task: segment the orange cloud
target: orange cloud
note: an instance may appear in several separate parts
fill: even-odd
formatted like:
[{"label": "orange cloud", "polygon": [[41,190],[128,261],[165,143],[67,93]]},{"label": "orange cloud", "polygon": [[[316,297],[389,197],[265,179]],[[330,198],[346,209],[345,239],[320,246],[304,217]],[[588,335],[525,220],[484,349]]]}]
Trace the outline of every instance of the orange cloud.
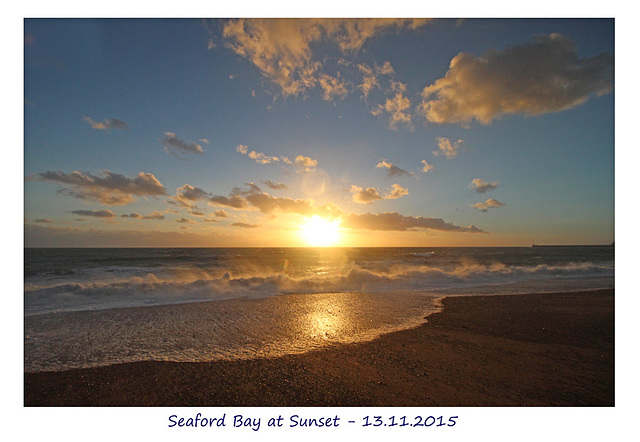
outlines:
[{"label": "orange cloud", "polygon": [[352,185],[351,191],[353,194],[353,201],[362,204],[370,204],[377,200],[386,199],[397,199],[409,194],[408,190],[397,184],[393,184],[386,195],[381,195],[375,187],[369,187],[365,189],[354,185]]},{"label": "orange cloud", "polygon": [[487,212],[489,208],[497,208],[505,205],[505,204],[495,199],[488,199],[484,202],[480,202],[472,205],[470,206],[485,213]]},{"label": "orange cloud", "polygon": [[327,77],[323,71],[321,62],[313,57],[312,44],[323,41],[335,44],[343,54],[352,53],[361,49],[368,40],[389,29],[416,29],[429,21],[424,19],[240,19],[227,21],[223,29],[222,34],[227,46],[237,54],[251,61],[262,74],[278,86],[283,96],[298,95],[319,86],[324,88],[326,100],[346,93],[342,85],[335,82],[337,77]]},{"label": "orange cloud", "polygon": [[376,166],[376,168],[387,168],[387,176],[391,177],[404,176],[413,176],[413,173],[412,173],[400,168],[385,160],[381,160]]},{"label": "orange cloud", "polygon": [[613,55],[605,53],[592,57],[579,58],[575,45],[570,39],[559,34],[536,37],[532,43],[507,48],[503,51],[491,50],[478,57],[467,53],[460,53],[451,60],[449,71],[441,78],[423,90],[420,108],[428,123],[458,123],[467,124],[474,119],[483,124],[489,124],[495,119],[506,114],[538,115],[572,108],[586,102],[591,95],[603,95],[612,91],[613,69]]},{"label": "orange cloud", "polygon": [[67,185],[72,188],[62,188],[58,192],[68,196],[72,196],[81,199],[93,200],[108,205],[124,205],[135,201],[134,196],[162,196],[167,195],[166,189],[153,174],[141,172],[134,178],[104,170],[101,177],[85,172],[74,171],[70,173],[66,173],[59,171],[49,171],[27,178],[31,180],[52,182]]},{"label": "orange cloud", "polygon": [[438,150],[432,152],[435,156],[445,155],[449,160],[457,156],[463,144],[463,140],[458,140],[452,143],[450,139],[442,137],[436,138],[438,145]]},{"label": "orange cloud", "polygon": [[490,183],[478,178],[472,180],[468,187],[478,193],[485,193],[488,191],[493,190],[498,187],[498,182]]},{"label": "orange cloud", "polygon": [[343,217],[342,226],[348,228],[381,231],[404,231],[422,229],[452,232],[481,233],[487,233],[472,225],[467,227],[462,227],[446,222],[439,218],[429,218],[423,217],[405,216],[395,212],[382,213],[374,214],[369,213],[360,215],[356,214],[351,214]]}]

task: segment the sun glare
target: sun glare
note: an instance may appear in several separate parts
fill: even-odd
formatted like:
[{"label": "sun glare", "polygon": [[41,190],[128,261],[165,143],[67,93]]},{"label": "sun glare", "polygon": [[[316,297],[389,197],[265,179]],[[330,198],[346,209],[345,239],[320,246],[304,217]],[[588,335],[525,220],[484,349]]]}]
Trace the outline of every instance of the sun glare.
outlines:
[{"label": "sun glare", "polygon": [[304,242],[311,246],[318,247],[328,247],[336,245],[340,239],[339,220],[329,221],[317,216],[308,219],[300,226],[300,236]]}]

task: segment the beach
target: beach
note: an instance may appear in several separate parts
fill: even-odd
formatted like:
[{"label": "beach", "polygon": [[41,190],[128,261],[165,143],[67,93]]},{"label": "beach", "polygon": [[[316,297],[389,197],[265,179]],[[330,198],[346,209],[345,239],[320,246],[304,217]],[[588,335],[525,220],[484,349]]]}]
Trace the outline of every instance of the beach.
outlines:
[{"label": "beach", "polygon": [[205,362],[145,361],[74,370],[24,373],[24,406],[388,406],[614,406],[614,289],[585,292],[482,296],[449,296],[442,299],[443,311],[428,315],[426,323],[409,329],[388,333],[369,341],[334,345],[304,353],[254,359]]}]

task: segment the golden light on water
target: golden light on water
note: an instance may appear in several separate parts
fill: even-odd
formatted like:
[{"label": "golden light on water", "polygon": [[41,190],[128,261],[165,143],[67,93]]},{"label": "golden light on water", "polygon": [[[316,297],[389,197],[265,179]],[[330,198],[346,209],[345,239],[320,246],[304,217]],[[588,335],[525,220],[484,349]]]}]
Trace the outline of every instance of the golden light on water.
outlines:
[{"label": "golden light on water", "polygon": [[307,245],[317,247],[329,247],[337,245],[341,241],[341,236],[339,224],[339,220],[328,221],[318,216],[314,216],[308,219],[300,227],[299,233],[301,238]]}]

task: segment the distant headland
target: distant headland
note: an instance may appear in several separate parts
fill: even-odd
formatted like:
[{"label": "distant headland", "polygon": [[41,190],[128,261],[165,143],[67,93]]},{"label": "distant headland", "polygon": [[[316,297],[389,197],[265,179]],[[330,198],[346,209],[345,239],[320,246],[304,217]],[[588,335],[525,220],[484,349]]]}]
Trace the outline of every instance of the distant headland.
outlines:
[{"label": "distant headland", "polygon": [[614,247],[615,242],[609,244],[587,245],[582,245],[578,244],[572,245],[573,244],[561,245],[556,245],[536,244],[532,244],[532,247]]}]

